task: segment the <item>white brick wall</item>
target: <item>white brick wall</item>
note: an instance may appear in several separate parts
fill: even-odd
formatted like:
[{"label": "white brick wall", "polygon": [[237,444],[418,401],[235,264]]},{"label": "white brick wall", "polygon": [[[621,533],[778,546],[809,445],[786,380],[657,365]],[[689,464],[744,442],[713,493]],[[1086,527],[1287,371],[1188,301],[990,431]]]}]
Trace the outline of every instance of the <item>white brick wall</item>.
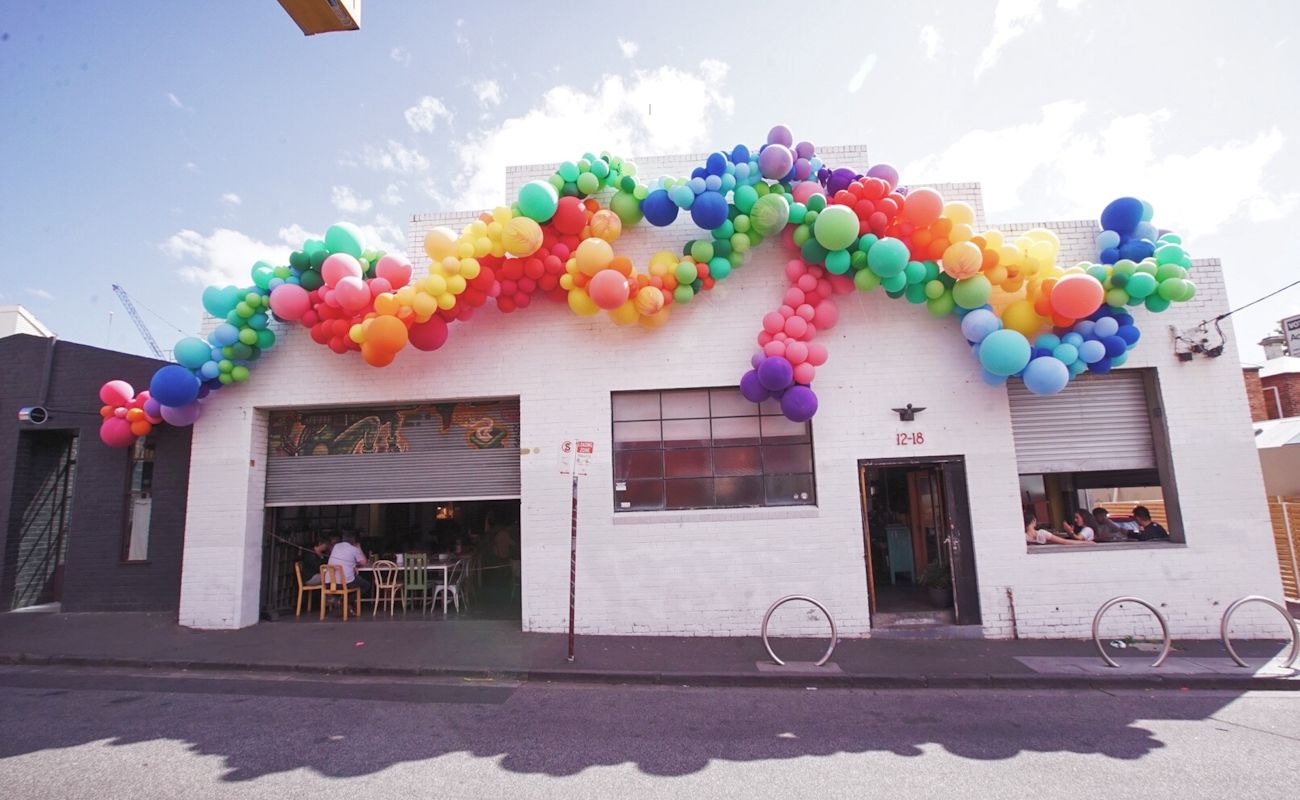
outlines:
[{"label": "white brick wall", "polygon": [[[1013,589],[1020,634],[1035,637],[1086,636],[1095,607],[1110,596],[1134,592],[1163,605],[1177,637],[1214,637],[1221,608],[1243,593],[1281,594],[1233,335],[1223,358],[1176,362],[1166,326],[1189,326],[1226,308],[1219,262],[1197,264],[1198,298],[1161,316],[1138,313],[1144,336],[1128,365],[1159,370],[1188,546],[1160,549],[1028,554],[1024,544],[1006,392],[985,386],[954,319],[935,320],[922,308],[877,294],[840,296],[840,325],[822,336],[832,355],[814,383],[822,404],[814,423],[818,507],[615,516],[610,469],[610,391],[732,385],[746,369],[762,315],[776,306],[786,286],[782,267],[790,255],[771,241],[719,287],[682,307],[661,331],[616,327],[603,317],[582,319],[539,296],[531,308],[508,315],[483,309],[470,323],[455,323],[448,345],[433,355],[407,349],[387,369],[372,369],[355,356],[341,357],[311,342],[303,330],[283,337],[247,384],[221,391],[195,427],[181,622],[198,627],[236,627],[254,623],[257,613],[267,409],[518,395],[522,430],[523,626],[530,631],[561,631],[567,624],[569,480],[556,471],[555,448],[568,435],[594,439],[599,447],[591,476],[581,482],[577,629],[585,633],[755,635],[766,606],[785,593],[809,593],[829,606],[845,636],[870,634],[857,464],[865,458],[964,454],[985,628],[990,637],[1011,635],[1006,589]],[[643,268],[651,254],[699,235],[686,214],[669,230],[640,224],[615,246]],[[436,224],[459,228],[475,214],[414,215],[409,234],[410,256],[423,268],[423,234]],[[1093,222],[1051,224],[1063,236],[1065,265],[1092,255]],[[638,161],[642,176],[685,175],[705,157],[698,154]],[[774,620],[774,633],[825,633],[818,616],[785,609]],[[1280,633],[1280,622],[1244,608],[1234,629],[1244,636]],[[984,223],[978,184],[938,185],[948,198],[971,202]],[[1152,622],[1116,611],[1105,634],[1148,631]],[[554,169],[549,165],[508,169],[508,193]],[[868,164],[865,147],[824,149],[833,165]],[[916,423],[900,423],[889,409],[909,402],[927,408]],[[925,445],[899,448],[894,434],[904,430],[924,430]],[[1004,226],[1009,234],[1032,226]]]}]

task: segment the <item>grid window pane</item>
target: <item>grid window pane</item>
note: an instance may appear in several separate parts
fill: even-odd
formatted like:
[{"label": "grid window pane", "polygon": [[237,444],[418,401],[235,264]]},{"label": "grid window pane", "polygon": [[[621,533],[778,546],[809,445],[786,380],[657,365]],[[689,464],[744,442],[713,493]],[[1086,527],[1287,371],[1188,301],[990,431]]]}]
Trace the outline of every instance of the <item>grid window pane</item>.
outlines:
[{"label": "grid window pane", "polygon": [[626,488],[615,493],[615,501],[617,509],[626,511],[645,510],[656,510],[664,508],[664,482],[660,480],[637,480],[627,482],[623,484]]},{"label": "grid window pane", "polygon": [[761,432],[764,443],[781,443],[810,442],[809,426],[807,422],[793,422],[783,416],[763,416],[761,420]]},{"label": "grid window pane", "polygon": [[715,483],[715,490],[718,506],[764,506],[764,491],[763,478],[756,476],[752,477],[738,477],[716,478]]},{"label": "grid window pane", "polygon": [[663,424],[663,439],[665,448],[689,447],[708,447],[711,439],[710,430],[710,419],[665,420]]},{"label": "grid window pane", "polygon": [[761,475],[764,471],[759,447],[720,447],[714,449],[714,456],[715,474],[719,476],[752,475]]},{"label": "grid window pane", "polygon": [[760,437],[760,422],[758,417],[737,417],[735,418],[718,418],[713,420],[712,431],[714,445],[719,446],[753,444],[758,444]]},{"label": "grid window pane", "polygon": [[631,449],[660,448],[661,444],[660,422],[655,420],[638,422],[614,422],[613,428],[614,450]]},{"label": "grid window pane", "polygon": [[659,392],[631,392],[629,393],[617,393],[612,396],[613,421],[654,420],[660,419],[660,403]]},{"label": "grid window pane", "polygon": [[665,450],[664,454],[665,476],[669,478],[702,477],[712,477],[712,466],[711,449],[702,448]]},{"label": "grid window pane", "polygon": [[812,475],[807,473],[802,475],[785,475],[769,476],[765,479],[766,497],[766,504],[770,506],[797,505],[803,505],[815,502],[815,494]]},{"label": "grid window pane", "polygon": [[743,397],[737,387],[729,387],[710,390],[710,408],[712,417],[747,416],[755,416],[758,411],[757,406]]},{"label": "grid window pane", "polygon": [[714,487],[714,480],[710,478],[693,478],[691,479],[675,479],[666,480],[665,508],[672,509],[705,508],[715,506]]},{"label": "grid window pane", "polygon": [[660,393],[663,419],[703,418],[709,418],[709,390],[686,390]]},{"label": "grid window pane", "polygon": [[809,473],[813,471],[811,449],[806,445],[797,444],[793,445],[767,445],[762,448],[763,460],[763,470],[765,474],[774,475],[797,473]]},{"label": "grid window pane", "polygon": [[653,478],[661,478],[664,473],[664,465],[663,450],[627,450],[614,453],[614,479],[620,481],[630,479]]}]

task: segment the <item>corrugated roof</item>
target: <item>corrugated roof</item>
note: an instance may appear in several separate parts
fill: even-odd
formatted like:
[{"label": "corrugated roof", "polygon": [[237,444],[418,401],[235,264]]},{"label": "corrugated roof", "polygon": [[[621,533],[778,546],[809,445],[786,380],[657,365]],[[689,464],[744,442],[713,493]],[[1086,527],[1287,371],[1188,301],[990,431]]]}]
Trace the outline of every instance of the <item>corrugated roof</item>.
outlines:
[{"label": "corrugated roof", "polygon": [[1284,356],[1267,360],[1262,366],[1259,373],[1261,378],[1279,374],[1300,373],[1300,357],[1290,356]]}]

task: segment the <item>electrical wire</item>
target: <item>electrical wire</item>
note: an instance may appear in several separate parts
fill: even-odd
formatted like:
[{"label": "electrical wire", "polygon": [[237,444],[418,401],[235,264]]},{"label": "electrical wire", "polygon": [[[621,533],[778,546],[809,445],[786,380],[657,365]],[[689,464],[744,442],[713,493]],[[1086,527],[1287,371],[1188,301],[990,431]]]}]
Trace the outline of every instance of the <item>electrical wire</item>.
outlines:
[{"label": "electrical wire", "polygon": [[[1272,297],[1300,284],[1300,280],[1296,280],[1291,283],[1241,306],[1219,315],[1212,320],[1217,323],[1235,313]],[[1206,322],[1212,321],[1208,319]]]}]

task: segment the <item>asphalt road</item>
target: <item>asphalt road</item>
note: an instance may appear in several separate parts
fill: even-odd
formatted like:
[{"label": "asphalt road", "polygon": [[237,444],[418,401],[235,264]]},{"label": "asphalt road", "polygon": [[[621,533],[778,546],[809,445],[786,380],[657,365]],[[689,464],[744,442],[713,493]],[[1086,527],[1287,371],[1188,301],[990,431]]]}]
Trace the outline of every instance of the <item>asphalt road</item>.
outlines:
[{"label": "asphalt road", "polygon": [[1300,777],[1300,693],[929,690],[899,691],[629,687],[301,678],[268,676],[4,668],[0,670],[0,795],[15,798],[275,798],[298,797],[685,798],[994,797],[1037,798],[1295,798]]}]

